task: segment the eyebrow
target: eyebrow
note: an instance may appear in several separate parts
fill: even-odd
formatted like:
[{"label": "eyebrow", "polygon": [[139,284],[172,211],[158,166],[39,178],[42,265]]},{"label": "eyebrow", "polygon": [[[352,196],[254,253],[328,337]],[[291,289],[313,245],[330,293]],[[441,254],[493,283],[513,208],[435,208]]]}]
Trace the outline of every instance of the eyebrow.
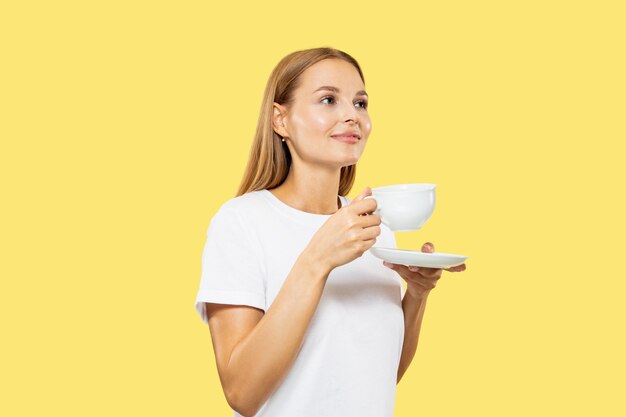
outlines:
[{"label": "eyebrow", "polygon": [[[319,91],[324,90],[325,90],[338,93],[341,91],[336,87],[330,86],[323,86],[312,92],[315,93]],[[368,96],[367,92],[363,90],[356,92],[357,97],[359,95],[363,95]]]}]

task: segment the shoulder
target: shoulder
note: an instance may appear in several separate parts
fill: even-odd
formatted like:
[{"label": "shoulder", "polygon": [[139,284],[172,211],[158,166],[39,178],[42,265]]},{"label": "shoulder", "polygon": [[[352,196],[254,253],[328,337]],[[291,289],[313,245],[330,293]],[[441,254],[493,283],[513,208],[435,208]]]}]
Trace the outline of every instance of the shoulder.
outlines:
[{"label": "shoulder", "polygon": [[223,221],[230,222],[236,221],[241,222],[250,217],[253,213],[257,212],[259,208],[264,202],[262,195],[263,191],[253,191],[230,199],[224,202],[219,208],[212,220],[223,222]]},{"label": "shoulder", "polygon": [[264,190],[259,191],[252,191],[247,193],[230,199],[224,202],[220,207],[219,211],[228,212],[244,212],[255,208],[262,204],[263,200],[262,193],[263,195]]}]

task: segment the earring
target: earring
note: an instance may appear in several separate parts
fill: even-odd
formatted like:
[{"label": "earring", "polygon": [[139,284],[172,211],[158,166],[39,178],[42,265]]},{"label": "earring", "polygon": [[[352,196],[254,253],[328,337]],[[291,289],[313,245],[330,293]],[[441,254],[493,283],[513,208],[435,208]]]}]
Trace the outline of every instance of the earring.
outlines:
[{"label": "earring", "polygon": [[285,140],[286,139],[282,138],[282,142],[285,142]]}]

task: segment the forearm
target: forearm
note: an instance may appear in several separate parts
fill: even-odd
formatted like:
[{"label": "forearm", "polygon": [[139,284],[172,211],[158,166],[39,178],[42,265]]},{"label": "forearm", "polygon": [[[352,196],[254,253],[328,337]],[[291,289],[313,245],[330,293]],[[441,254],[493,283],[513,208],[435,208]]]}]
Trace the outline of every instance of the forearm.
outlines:
[{"label": "forearm", "polygon": [[303,254],[297,260],[272,304],[254,330],[234,348],[228,367],[228,373],[235,402],[239,408],[253,415],[272,393],[289,370],[298,353],[310,322],[316,310],[324,288],[328,273]]},{"label": "forearm", "polygon": [[420,296],[413,296],[407,291],[402,301],[402,305],[404,316],[404,324],[405,328],[404,339],[400,362],[398,371],[397,382],[398,383],[408,368],[416,352],[418,343],[421,326],[428,296],[428,292]]}]

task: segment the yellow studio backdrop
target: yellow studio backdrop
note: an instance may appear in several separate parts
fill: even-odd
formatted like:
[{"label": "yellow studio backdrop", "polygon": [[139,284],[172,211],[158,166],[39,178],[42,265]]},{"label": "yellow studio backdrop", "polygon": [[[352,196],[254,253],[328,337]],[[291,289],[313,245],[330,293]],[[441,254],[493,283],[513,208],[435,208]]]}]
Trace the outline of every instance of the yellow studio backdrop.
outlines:
[{"label": "yellow studio backdrop", "polygon": [[214,2],[188,1],[4,2],[0,8],[0,164],[2,192],[0,290],[2,334],[0,415],[7,416],[63,415],[70,416],[232,416],[219,384],[209,332],[193,308],[201,270],[201,254],[209,221],[221,204],[234,196],[245,167],[266,80],[275,64],[293,50],[330,45],[354,55],[364,68],[373,128],[350,198],[365,187],[410,182],[437,183],[437,206],[429,222],[419,231],[396,234],[399,248],[419,249],[426,240],[434,243],[437,251],[469,255],[467,272],[445,273],[429,299],[417,354],[398,388],[395,416],[622,416],[625,367],[623,242],[624,232],[625,48],[624,5],[617,1],[432,1],[430,2]]}]

